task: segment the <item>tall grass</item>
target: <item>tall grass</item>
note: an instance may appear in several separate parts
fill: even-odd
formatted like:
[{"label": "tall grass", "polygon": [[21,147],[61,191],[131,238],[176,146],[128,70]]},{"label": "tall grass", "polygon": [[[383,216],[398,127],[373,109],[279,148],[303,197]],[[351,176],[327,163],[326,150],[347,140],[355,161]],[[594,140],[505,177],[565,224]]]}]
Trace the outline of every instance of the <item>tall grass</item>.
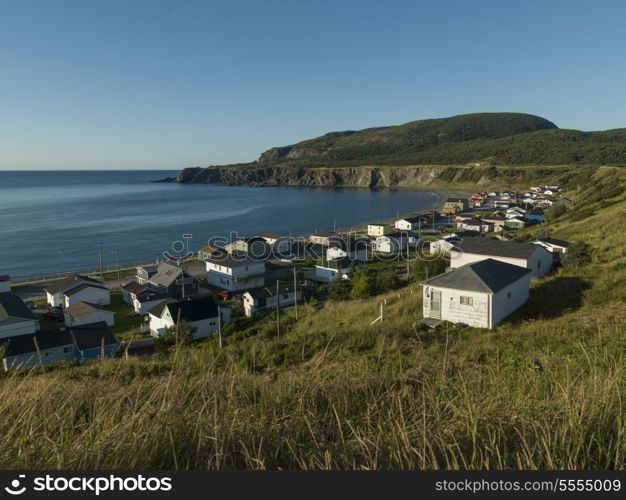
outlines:
[{"label": "tall grass", "polygon": [[[282,314],[281,337],[277,338],[274,315],[228,335],[221,350],[213,340],[143,359],[115,359],[78,366],[46,367],[5,375],[0,381],[0,468],[179,469],[437,469],[544,469],[605,469],[626,467],[625,407],[626,395],[626,303],[623,240],[612,230],[599,242],[606,229],[598,224],[597,214],[577,221],[573,212],[570,219],[554,224],[555,234],[588,239],[594,246],[593,264],[581,269],[567,269],[534,283],[530,301],[493,331],[449,326],[423,331],[414,323],[421,315],[421,292],[417,283],[373,299],[300,307],[298,322],[291,311]],[[387,300],[384,323],[371,324],[383,299]],[[624,199],[610,208],[615,220],[624,220]]]}]

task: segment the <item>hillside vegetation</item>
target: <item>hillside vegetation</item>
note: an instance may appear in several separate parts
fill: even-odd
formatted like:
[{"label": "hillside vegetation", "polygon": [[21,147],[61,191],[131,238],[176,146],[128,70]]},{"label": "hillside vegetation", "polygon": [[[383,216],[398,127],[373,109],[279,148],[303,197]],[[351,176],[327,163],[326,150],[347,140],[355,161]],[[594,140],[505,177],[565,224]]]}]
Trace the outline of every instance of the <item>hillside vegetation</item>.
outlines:
[{"label": "hillside vegetation", "polygon": [[507,169],[528,168],[539,169],[535,182],[546,182],[560,174],[559,169],[605,165],[626,165],[626,129],[591,132],[558,129],[555,124],[541,117],[517,113],[477,113],[438,119],[420,120],[397,126],[371,128],[359,131],[333,132],[292,145],[272,148],[261,154],[257,161],[245,164],[182,169],[175,181],[182,183],[211,183],[232,185],[295,186],[411,187],[446,183],[450,177],[472,178],[484,185],[497,184],[502,173],[509,175]]},{"label": "hillside vegetation", "polygon": [[[578,201],[548,225],[549,235],[590,244],[589,261],[568,266],[534,283],[529,302],[492,331],[448,325],[431,331],[416,327],[415,322],[421,315],[420,282],[424,269],[418,262],[412,263],[411,276],[398,291],[367,299],[302,306],[297,322],[292,309],[284,314],[278,339],[273,316],[227,336],[222,350],[214,339],[150,358],[113,360],[66,368],[51,367],[5,376],[0,382],[0,432],[4,445],[0,451],[1,468],[253,468],[326,469],[429,468],[598,469],[626,467],[626,288],[626,255],[622,229],[626,223],[626,170],[607,166],[594,170],[585,187],[567,194]],[[371,325],[382,299],[388,303],[384,322]]]}]

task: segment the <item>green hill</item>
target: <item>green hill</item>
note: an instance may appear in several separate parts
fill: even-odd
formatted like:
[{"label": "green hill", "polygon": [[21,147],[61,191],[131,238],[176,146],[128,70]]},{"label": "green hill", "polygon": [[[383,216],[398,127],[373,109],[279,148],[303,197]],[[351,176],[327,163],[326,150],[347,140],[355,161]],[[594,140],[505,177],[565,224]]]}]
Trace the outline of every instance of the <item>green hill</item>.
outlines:
[{"label": "green hill", "polygon": [[[278,162],[330,162],[334,164],[346,162],[364,162],[370,164],[394,164],[400,162],[421,163],[420,159],[433,158],[431,150],[446,150],[459,144],[482,140],[502,138],[542,130],[557,129],[556,125],[542,118],[532,115],[513,113],[481,113],[455,116],[448,118],[415,121],[397,126],[373,128],[357,131],[332,132],[321,137],[301,142],[294,145],[270,149],[261,155],[258,162],[272,164]],[[441,152],[437,156],[446,157]],[[442,160],[438,163],[450,163]]]},{"label": "green hill", "polygon": [[[257,161],[245,164],[184,168],[174,181],[182,183],[210,183],[234,185],[261,185],[377,187],[418,186],[440,182],[441,166],[460,168],[482,168],[484,171],[458,172],[460,177],[477,177],[487,184],[498,179],[498,172],[487,169],[526,166],[532,167],[626,165],[626,129],[591,132],[559,129],[551,122],[538,116],[516,113],[477,113],[438,119],[420,120],[397,126],[371,128],[358,131],[331,132],[320,137],[285,146],[272,148],[262,153]],[[556,171],[546,172],[549,178],[560,175]]]},{"label": "green hill", "polygon": [[[282,314],[281,335],[277,337],[274,316],[227,331],[222,350],[214,339],[142,359],[119,359],[63,368],[47,367],[27,373],[4,375],[0,382],[0,432],[4,445],[0,451],[2,468],[161,469],[188,468],[377,469],[386,468],[537,469],[623,469],[626,465],[626,288],[626,256],[621,228],[626,224],[626,168],[601,167],[588,172],[586,186],[565,194],[576,201],[544,228],[551,236],[590,246],[584,257],[533,283],[529,302],[491,331],[449,325],[435,330],[422,330],[414,323],[421,315],[420,284],[427,269],[417,261],[399,289],[369,298],[302,306],[297,321],[292,309]],[[371,325],[382,299],[387,301],[385,322]],[[520,233],[520,238],[531,237],[535,229]],[[400,263],[398,272],[404,275],[406,266]]]}]

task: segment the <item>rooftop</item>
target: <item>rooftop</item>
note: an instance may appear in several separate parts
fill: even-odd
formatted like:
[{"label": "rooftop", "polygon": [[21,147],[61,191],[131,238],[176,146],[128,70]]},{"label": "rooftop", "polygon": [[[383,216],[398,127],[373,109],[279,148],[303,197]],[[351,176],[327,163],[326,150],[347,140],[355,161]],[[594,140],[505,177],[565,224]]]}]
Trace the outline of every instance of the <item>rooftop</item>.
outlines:
[{"label": "rooftop", "polygon": [[63,279],[57,280],[45,286],[44,289],[47,293],[53,294],[66,291],[72,288],[78,284],[85,283],[91,283],[95,285],[104,286],[101,282],[93,278],[87,276],[81,275],[76,274]]},{"label": "rooftop", "polygon": [[531,270],[523,267],[510,264],[492,259],[487,259],[477,262],[468,264],[434,277],[424,282],[424,285],[461,290],[489,293],[495,293],[532,272]]},{"label": "rooftop", "polygon": [[81,318],[85,317],[94,312],[99,311],[103,311],[112,312],[104,307],[94,304],[87,302],[80,301],[66,309],[65,312],[76,318]]},{"label": "rooftop", "polygon": [[192,322],[210,318],[218,317],[217,304],[212,296],[205,296],[178,301],[167,300],[151,309],[149,313],[160,318],[166,308],[175,322],[180,316],[180,319]]},{"label": "rooftop", "polygon": [[489,238],[467,237],[455,246],[454,250],[468,253],[516,258],[528,258],[532,253],[536,251],[536,247],[527,243],[511,242],[506,242]]},{"label": "rooftop", "polygon": [[18,295],[8,292],[0,293],[0,324],[16,319],[32,320],[36,319],[32,312]]}]

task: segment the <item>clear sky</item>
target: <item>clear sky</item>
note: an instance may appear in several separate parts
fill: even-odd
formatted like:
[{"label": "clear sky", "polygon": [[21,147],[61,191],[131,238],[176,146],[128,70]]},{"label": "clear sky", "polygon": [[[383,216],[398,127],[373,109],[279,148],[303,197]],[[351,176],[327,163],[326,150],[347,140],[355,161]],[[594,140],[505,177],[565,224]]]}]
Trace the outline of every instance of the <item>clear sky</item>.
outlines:
[{"label": "clear sky", "polygon": [[582,1],[497,1],[289,0],[227,1],[159,0],[0,0],[0,169],[46,169],[170,168],[251,161],[269,147],[288,144],[330,131],[398,124],[417,119],[483,111],[515,111],[541,115],[563,128],[593,130],[626,127],[626,1]]}]

